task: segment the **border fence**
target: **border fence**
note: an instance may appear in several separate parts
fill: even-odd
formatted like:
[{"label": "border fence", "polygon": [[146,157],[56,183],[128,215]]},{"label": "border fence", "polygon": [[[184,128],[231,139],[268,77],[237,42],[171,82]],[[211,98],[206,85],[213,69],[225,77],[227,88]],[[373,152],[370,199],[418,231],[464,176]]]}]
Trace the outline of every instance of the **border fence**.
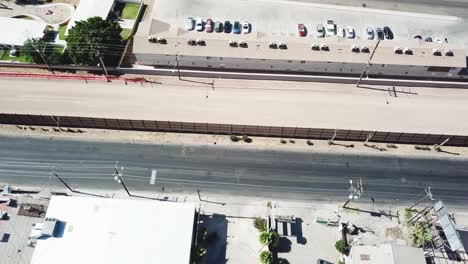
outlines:
[{"label": "border fence", "polygon": [[410,133],[358,130],[317,128],[291,127],[265,126],[209,123],[144,120],[101,118],[70,116],[59,116],[0,113],[0,124],[38,126],[49,126],[73,128],[86,128],[120,130],[164,132],[207,134],[232,135],[242,135],[285,138],[294,138],[324,140],[329,140],[333,137],[336,141],[356,141],[364,142],[372,134],[372,138],[369,142],[386,143],[407,144],[430,145],[439,144],[448,139],[450,139],[443,145],[450,146],[468,146],[468,136],[436,134]]}]

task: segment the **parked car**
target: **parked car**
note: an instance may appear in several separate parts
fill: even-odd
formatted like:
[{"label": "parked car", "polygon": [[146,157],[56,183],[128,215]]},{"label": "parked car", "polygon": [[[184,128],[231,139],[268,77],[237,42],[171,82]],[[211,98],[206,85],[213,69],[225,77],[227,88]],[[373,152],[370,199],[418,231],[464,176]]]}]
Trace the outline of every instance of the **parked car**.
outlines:
[{"label": "parked car", "polygon": [[388,26],[385,26],[383,29],[384,33],[386,38],[391,40],[392,39],[394,38],[393,32],[391,30]]},{"label": "parked car", "polygon": [[211,18],[208,18],[205,23],[205,31],[209,33],[212,33],[213,31],[213,22]]},{"label": "parked car", "polygon": [[250,23],[246,20],[245,19],[242,23],[242,33],[245,34],[250,33]]},{"label": "parked car", "polygon": [[338,26],[337,31],[337,36],[340,37],[345,37],[346,33],[345,29],[341,26]]},{"label": "parked car", "polygon": [[194,19],[192,17],[188,17],[186,23],[186,27],[185,25],[186,30],[191,31],[194,29],[195,23]]},{"label": "parked car", "polygon": [[225,21],[223,27],[225,33],[231,33],[232,29],[232,23],[231,25],[230,21]]},{"label": "parked car", "polygon": [[8,213],[5,211],[0,211],[0,220],[4,220],[7,219]]},{"label": "parked car", "polygon": [[301,23],[302,24],[298,24],[298,32],[299,36],[304,37],[308,34],[307,33],[305,25]]},{"label": "parked car", "polygon": [[241,32],[241,26],[239,21],[234,21],[233,26],[233,30],[232,30],[234,34],[240,34]]},{"label": "parked car", "polygon": [[349,26],[348,25],[346,32],[348,38],[350,39],[354,39],[355,37],[355,31],[353,27]]},{"label": "parked car", "polygon": [[427,37],[425,40],[425,42],[433,42],[432,38],[431,37]]},{"label": "parked car", "polygon": [[380,40],[384,40],[385,38],[384,32],[381,28],[377,28],[376,31],[378,40],[379,39]]},{"label": "parked car", "polygon": [[435,38],[434,42],[437,43],[442,43],[443,42],[442,39],[438,38]]},{"label": "parked car", "polygon": [[369,40],[373,40],[375,35],[374,32],[374,31],[371,27],[367,27],[366,30],[367,39]]},{"label": "parked car", "polygon": [[223,32],[223,25],[221,21],[216,21],[214,24],[214,31],[218,33]]},{"label": "parked car", "polygon": [[415,34],[414,39],[417,39],[422,40],[422,36],[420,35],[416,35]]},{"label": "parked car", "polygon": [[323,38],[325,35],[325,30],[323,25],[322,24],[318,24],[316,30],[316,37],[319,38]]},{"label": "parked car", "polygon": [[326,261],[322,259],[318,259],[317,262],[317,264],[333,264],[333,263]]},{"label": "parked car", "polygon": [[336,24],[334,24],[333,20],[329,20],[327,21],[326,30],[326,34],[327,36],[331,36],[336,34]]},{"label": "parked car", "polygon": [[203,31],[204,27],[203,23],[203,19],[201,18],[197,18],[196,21],[195,29],[198,31]]}]

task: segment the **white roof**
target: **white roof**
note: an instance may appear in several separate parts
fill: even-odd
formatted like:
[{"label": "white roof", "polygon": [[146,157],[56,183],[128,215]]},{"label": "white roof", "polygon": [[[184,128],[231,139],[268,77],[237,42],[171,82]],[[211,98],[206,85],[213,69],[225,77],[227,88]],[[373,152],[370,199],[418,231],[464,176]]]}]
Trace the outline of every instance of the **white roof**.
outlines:
[{"label": "white roof", "polygon": [[66,35],[68,35],[68,31],[75,25],[76,21],[82,21],[92,17],[100,17],[105,20],[107,18],[110,11],[114,3],[114,0],[80,0],[80,1],[68,24],[67,28]]},{"label": "white roof", "polygon": [[0,17],[0,44],[6,45],[17,46],[22,46],[28,38],[43,38],[44,34],[47,24],[41,21],[30,20],[26,19],[11,18],[5,17]]},{"label": "white roof", "polygon": [[424,254],[422,248],[418,248],[406,246],[385,244],[378,246],[352,246],[351,251],[352,264],[405,264],[409,263],[414,264],[426,264]]},{"label": "white roof", "polygon": [[132,263],[145,264],[154,263],[177,264],[181,263],[188,264],[190,258],[195,208],[194,204],[125,199],[53,196],[45,216],[59,219],[57,236],[38,240],[32,259],[32,264],[81,264],[85,263],[94,264],[125,264]]}]

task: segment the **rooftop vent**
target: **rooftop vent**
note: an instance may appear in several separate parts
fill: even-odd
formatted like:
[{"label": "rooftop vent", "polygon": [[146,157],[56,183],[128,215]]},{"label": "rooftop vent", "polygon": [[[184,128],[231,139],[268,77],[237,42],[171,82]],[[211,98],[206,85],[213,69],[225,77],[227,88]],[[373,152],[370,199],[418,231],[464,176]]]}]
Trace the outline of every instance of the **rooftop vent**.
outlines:
[{"label": "rooftop vent", "polygon": [[278,45],[276,43],[272,42],[269,43],[269,48],[273,49],[277,49],[278,47]]},{"label": "rooftop vent", "polygon": [[165,38],[159,37],[158,36],[157,41],[158,43],[163,44],[167,44],[167,40]]},{"label": "rooftop vent", "polygon": [[360,50],[358,46],[352,45],[351,47],[351,51],[356,53],[360,52]]},{"label": "rooftop vent", "polygon": [[403,49],[399,47],[394,47],[394,53],[397,54],[403,54]]},{"label": "rooftop vent", "polygon": [[312,44],[311,47],[312,50],[316,50],[316,51],[320,50],[320,46],[317,44]]},{"label": "rooftop vent", "polygon": [[324,44],[323,44],[320,46],[321,50],[325,51],[329,51],[330,50],[328,45]]},{"label": "rooftop vent", "polygon": [[192,46],[196,45],[196,40],[190,39],[188,41],[187,39],[187,44]]},{"label": "rooftop vent", "polygon": [[454,56],[454,55],[453,51],[448,49],[449,50],[445,50],[444,52],[446,57],[447,56]]},{"label": "rooftop vent", "polygon": [[156,43],[157,41],[156,37],[152,36],[148,36],[148,41],[152,43]]},{"label": "rooftop vent", "polygon": [[361,52],[366,53],[370,53],[370,51],[369,47],[365,46],[362,46],[361,48]]},{"label": "rooftop vent", "polygon": [[238,45],[236,41],[230,40],[229,42],[229,46],[232,47],[237,47]]},{"label": "rooftop vent", "polygon": [[435,56],[441,56],[442,54],[440,49],[436,48],[435,47],[432,51],[432,54]]},{"label": "rooftop vent", "polygon": [[285,43],[281,42],[278,44],[279,49],[287,49],[287,45]]},{"label": "rooftop vent", "polygon": [[239,43],[239,46],[243,48],[247,48],[248,46],[246,42],[241,40]]},{"label": "rooftop vent", "polygon": [[409,55],[413,55],[413,53],[412,49],[411,49],[407,47],[405,48],[404,49],[404,54]]}]

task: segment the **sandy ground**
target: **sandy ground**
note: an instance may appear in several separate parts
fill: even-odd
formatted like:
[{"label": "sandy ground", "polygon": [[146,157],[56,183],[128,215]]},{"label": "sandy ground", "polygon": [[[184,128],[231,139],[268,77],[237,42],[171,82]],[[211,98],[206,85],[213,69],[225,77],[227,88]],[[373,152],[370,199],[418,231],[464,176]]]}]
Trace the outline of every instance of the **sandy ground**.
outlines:
[{"label": "sandy ground", "polygon": [[184,78],[191,81],[181,81],[174,77],[151,76],[151,83],[130,83],[126,85],[121,81],[108,82],[98,82],[18,79],[3,78],[0,84],[0,112],[25,114],[62,115],[130,119],[163,120],[210,123],[323,128],[440,134],[468,135],[468,122],[461,122],[459,117],[468,115],[468,90],[458,89],[448,89],[396,87],[396,95],[388,90],[393,87],[379,86],[370,86],[366,88],[358,88],[354,85],[322,83],[247,80],[215,79],[213,87],[204,83],[207,79]]}]

